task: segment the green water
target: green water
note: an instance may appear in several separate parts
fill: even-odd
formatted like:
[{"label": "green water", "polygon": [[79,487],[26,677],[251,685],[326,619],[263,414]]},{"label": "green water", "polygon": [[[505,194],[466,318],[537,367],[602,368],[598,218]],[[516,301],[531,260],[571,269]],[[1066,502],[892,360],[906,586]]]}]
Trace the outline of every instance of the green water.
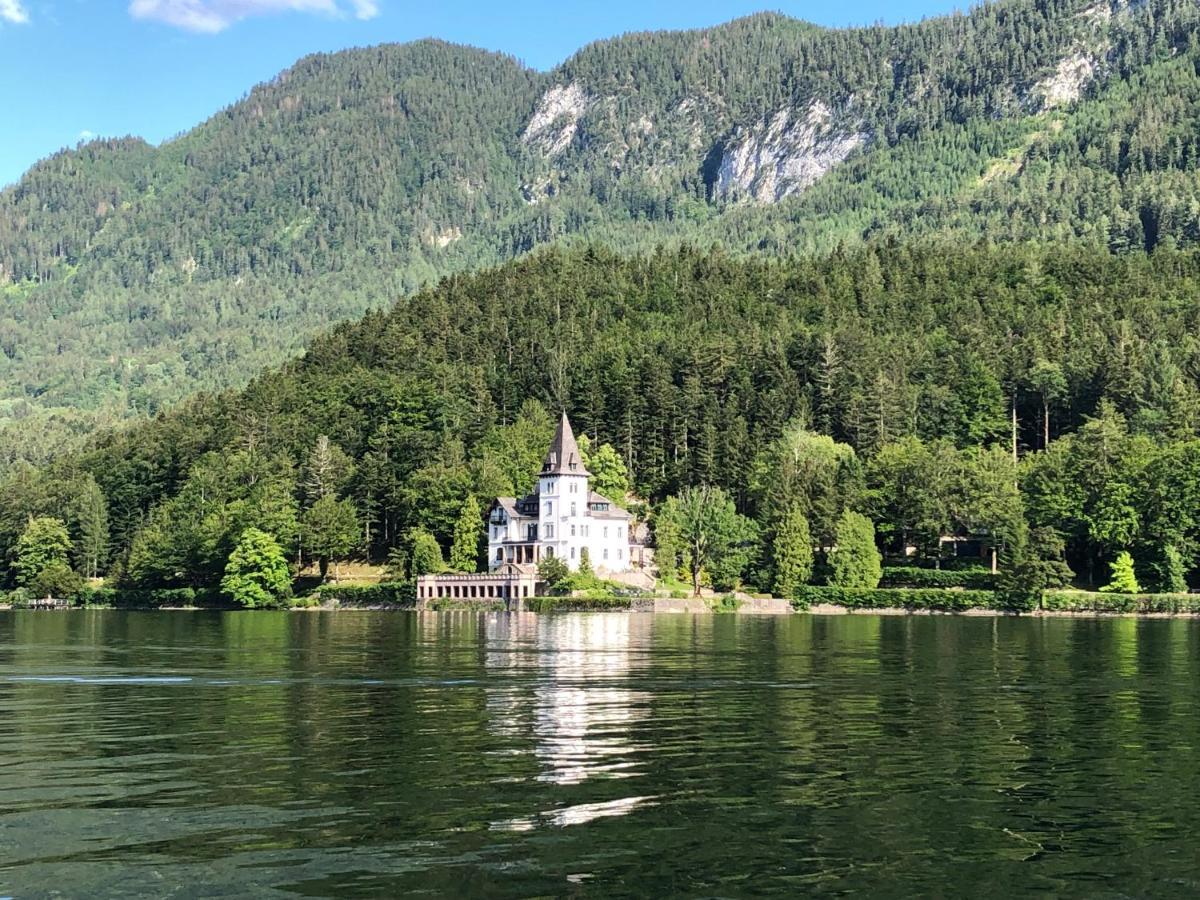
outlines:
[{"label": "green water", "polygon": [[411,891],[436,896],[746,895],[856,892],[868,896],[1194,896],[1200,888],[1200,624],[1193,621],[937,618],[443,614],[97,613],[0,613],[0,896],[391,896]]}]

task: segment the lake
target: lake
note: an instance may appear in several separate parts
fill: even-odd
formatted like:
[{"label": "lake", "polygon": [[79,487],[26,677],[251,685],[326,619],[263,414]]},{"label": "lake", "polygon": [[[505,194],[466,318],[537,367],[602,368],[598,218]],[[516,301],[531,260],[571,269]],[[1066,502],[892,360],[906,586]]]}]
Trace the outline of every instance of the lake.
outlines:
[{"label": "lake", "polygon": [[744,895],[855,892],[867,895],[1194,896],[1200,888],[1200,700],[1200,623],[1190,620],[579,614],[160,612],[0,612],[0,896],[380,896],[409,892],[461,896]]}]

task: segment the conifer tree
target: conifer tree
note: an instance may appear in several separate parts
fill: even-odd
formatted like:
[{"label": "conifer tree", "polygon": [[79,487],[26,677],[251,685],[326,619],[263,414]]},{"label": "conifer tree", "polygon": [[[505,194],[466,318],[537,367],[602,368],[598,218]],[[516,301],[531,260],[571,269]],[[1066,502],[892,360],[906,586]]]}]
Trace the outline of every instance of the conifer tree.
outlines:
[{"label": "conifer tree", "polygon": [[1111,564],[1110,582],[1099,589],[1108,593],[1133,594],[1141,593],[1141,588],[1136,576],[1133,556],[1127,551],[1122,551]]},{"label": "conifer tree", "polygon": [[326,495],[317,501],[304,515],[303,531],[304,545],[309,554],[317,559],[322,580],[327,577],[330,561],[343,559],[359,546],[361,533],[356,509],[350,500],[338,500],[332,495]]},{"label": "conifer tree", "polygon": [[847,510],[839,521],[836,532],[835,545],[830,553],[831,574],[830,583],[840,587],[863,588],[876,588],[882,576],[881,558],[875,543],[875,530],[871,521],[861,514]]},{"label": "conifer tree", "polygon": [[453,542],[451,547],[449,565],[451,572],[473,573],[478,569],[479,547],[484,528],[480,506],[473,495],[468,495],[464,501],[455,525]]},{"label": "conifer tree", "polygon": [[813,552],[810,532],[807,520],[798,506],[792,505],[786,512],[776,528],[772,548],[774,571],[774,591],[776,596],[789,599],[795,597],[800,587],[807,583],[812,576],[813,562]]}]

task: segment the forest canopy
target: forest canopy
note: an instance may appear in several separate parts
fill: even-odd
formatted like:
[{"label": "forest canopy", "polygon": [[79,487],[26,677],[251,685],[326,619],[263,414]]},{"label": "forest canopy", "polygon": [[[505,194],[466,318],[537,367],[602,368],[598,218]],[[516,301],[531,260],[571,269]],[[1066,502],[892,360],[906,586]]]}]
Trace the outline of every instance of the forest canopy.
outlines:
[{"label": "forest canopy", "polygon": [[361,554],[380,561],[429,537],[448,555],[465,505],[529,488],[561,408],[580,431],[621,458],[633,490],[654,506],[692,486],[720,487],[739,515],[753,519],[760,549],[746,570],[764,586],[775,579],[775,557],[801,514],[817,549],[830,547],[848,512],[869,517],[882,545],[936,559],[943,534],[987,535],[999,551],[1037,539],[1062,549],[1077,575],[1101,580],[1121,552],[1132,551],[1146,583],[1166,583],[1200,559],[1200,464],[1199,251],[1114,252],[1099,248],[884,243],[801,261],[748,260],[685,248],[626,258],[597,248],[548,250],[479,275],[459,276],[317,339],[302,359],[262,375],[243,391],[197,397],[152,421],[107,434],[87,449],[42,469],[18,465],[0,490],[0,545],[12,567],[29,517],[58,517],[70,531],[76,570],[139,586],[215,585],[247,528],[258,529],[294,560]]}]

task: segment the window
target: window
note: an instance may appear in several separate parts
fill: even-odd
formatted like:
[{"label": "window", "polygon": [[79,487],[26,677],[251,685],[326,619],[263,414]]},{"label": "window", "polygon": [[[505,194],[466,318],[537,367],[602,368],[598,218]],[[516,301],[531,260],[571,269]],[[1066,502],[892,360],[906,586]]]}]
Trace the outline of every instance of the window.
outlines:
[{"label": "window", "polygon": [[498,548],[496,554],[496,561],[503,561],[504,552],[502,548]]},{"label": "window", "polygon": [[577,507],[575,502],[570,503],[570,515],[573,517],[577,515]]},{"label": "window", "polygon": [[573,546],[570,550],[570,559],[574,559],[576,554],[576,550]]},{"label": "window", "polygon": [[546,547],[545,550],[547,558],[553,558],[554,554],[554,547]]},{"label": "window", "polygon": [[548,516],[552,516],[552,511],[553,507],[551,502],[546,502],[544,505],[544,515]]},{"label": "window", "polygon": [[544,524],[543,527],[543,537],[548,539],[553,538],[553,524]]},{"label": "window", "polygon": [[617,549],[616,554],[616,558],[619,560],[623,559],[622,558],[622,551],[621,549]]},{"label": "window", "polygon": [[573,523],[570,527],[570,536],[575,538],[576,534],[576,527]]},{"label": "window", "polygon": [[603,559],[607,560],[609,557],[609,551],[606,547],[603,552]]},{"label": "window", "polygon": [[608,537],[608,527],[604,525],[603,530],[603,537],[606,538]]}]

